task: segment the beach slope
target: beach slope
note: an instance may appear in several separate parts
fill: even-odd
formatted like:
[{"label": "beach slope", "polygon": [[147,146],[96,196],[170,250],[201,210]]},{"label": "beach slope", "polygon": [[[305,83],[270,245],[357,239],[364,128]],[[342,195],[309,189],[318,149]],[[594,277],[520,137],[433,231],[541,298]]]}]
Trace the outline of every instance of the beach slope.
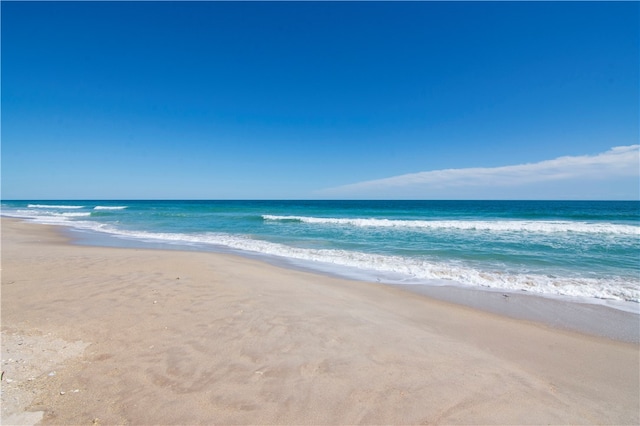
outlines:
[{"label": "beach slope", "polygon": [[260,262],[229,255],[194,252],[73,246],[53,228],[2,218],[2,424],[214,424],[640,424],[640,357],[637,345],[568,332],[442,302],[380,284],[344,280],[270,266]]}]

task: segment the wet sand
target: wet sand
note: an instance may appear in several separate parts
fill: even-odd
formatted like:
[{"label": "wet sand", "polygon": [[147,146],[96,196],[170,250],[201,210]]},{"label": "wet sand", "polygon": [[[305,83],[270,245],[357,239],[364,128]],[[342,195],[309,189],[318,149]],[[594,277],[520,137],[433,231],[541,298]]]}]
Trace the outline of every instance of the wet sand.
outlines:
[{"label": "wet sand", "polygon": [[582,334],[460,306],[381,284],[344,280],[274,266],[241,257],[210,253],[73,246],[54,228],[2,218],[2,424],[201,424],[640,424],[640,354],[638,344]]}]

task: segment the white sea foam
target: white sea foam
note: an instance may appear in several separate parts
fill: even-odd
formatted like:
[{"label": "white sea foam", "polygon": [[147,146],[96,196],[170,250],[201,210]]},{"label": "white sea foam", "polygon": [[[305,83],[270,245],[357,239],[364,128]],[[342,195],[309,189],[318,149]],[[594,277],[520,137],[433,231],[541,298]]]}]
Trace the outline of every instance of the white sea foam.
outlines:
[{"label": "white sea foam", "polygon": [[33,204],[28,204],[27,208],[36,208],[47,209],[45,208],[54,209],[80,209],[85,207],[86,206],[66,205],[53,205]]},{"label": "white sea foam", "polygon": [[372,276],[379,274],[384,277],[392,276],[401,277],[397,282],[428,282],[436,280],[444,280],[455,283],[511,291],[525,291],[542,295],[555,296],[565,296],[623,301],[640,302],[640,280],[630,281],[618,278],[600,279],[581,277],[564,277],[527,273],[513,273],[479,270],[462,264],[386,255],[373,254],[345,250],[300,248],[234,235],[210,233],[196,234],[131,232],[118,231],[118,235],[149,241],[157,241],[193,244],[204,244],[224,246],[232,249],[311,262],[318,262],[365,271]]},{"label": "white sea foam", "polygon": [[513,232],[558,233],[564,232],[583,233],[621,234],[626,235],[640,235],[640,226],[608,223],[597,223],[562,221],[535,221],[513,220],[480,221],[474,220],[399,220],[364,218],[331,218],[295,216],[262,215],[263,220],[278,221],[298,221],[303,223],[316,224],[344,225],[360,227],[381,227],[427,229],[431,230],[442,229],[450,229],[484,231]]},{"label": "white sea foam", "polygon": [[94,210],[122,210],[127,208],[129,206],[96,206],[95,205]]},{"label": "white sea foam", "polygon": [[75,227],[77,222],[71,223],[69,219],[76,217],[87,217],[92,214],[89,212],[62,212],[64,213],[41,210],[34,210],[16,209],[18,210],[6,211],[2,211],[4,216],[27,219],[39,223],[47,224],[68,225],[73,224]]}]

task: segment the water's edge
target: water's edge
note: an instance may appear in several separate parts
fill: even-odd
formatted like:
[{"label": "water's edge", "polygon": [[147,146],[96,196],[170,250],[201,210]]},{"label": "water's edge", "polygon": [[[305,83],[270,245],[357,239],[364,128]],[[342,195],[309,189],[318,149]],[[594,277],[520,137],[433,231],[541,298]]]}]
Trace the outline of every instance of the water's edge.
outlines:
[{"label": "water's edge", "polygon": [[[409,285],[380,281],[379,283],[393,286],[418,295],[495,314],[513,319],[533,322],[560,329],[631,343],[640,343],[640,309],[636,312],[606,305],[606,300],[602,304],[577,299],[545,297],[524,292],[508,292],[485,288],[477,288],[440,282],[435,285]],[[57,229],[75,245],[123,248],[134,248],[188,251],[203,251],[235,255],[270,264],[274,266],[344,279],[373,282],[365,276],[357,277],[345,270],[344,274],[337,273],[335,268],[323,270],[320,265],[313,265],[281,258],[229,249],[223,247],[203,249],[198,247],[146,242],[119,238],[110,235],[84,231],[61,225]]]}]

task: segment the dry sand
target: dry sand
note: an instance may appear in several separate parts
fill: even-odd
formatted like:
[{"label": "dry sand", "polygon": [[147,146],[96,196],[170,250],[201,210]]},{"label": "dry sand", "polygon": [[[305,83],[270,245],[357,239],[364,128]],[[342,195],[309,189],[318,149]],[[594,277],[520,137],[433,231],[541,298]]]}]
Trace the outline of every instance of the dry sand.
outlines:
[{"label": "dry sand", "polygon": [[630,424],[640,423],[640,359],[638,345],[578,334],[437,301],[389,286],[331,278],[277,267],[235,256],[207,253],[72,246],[52,228],[2,218],[2,419],[4,424],[73,424]]}]

